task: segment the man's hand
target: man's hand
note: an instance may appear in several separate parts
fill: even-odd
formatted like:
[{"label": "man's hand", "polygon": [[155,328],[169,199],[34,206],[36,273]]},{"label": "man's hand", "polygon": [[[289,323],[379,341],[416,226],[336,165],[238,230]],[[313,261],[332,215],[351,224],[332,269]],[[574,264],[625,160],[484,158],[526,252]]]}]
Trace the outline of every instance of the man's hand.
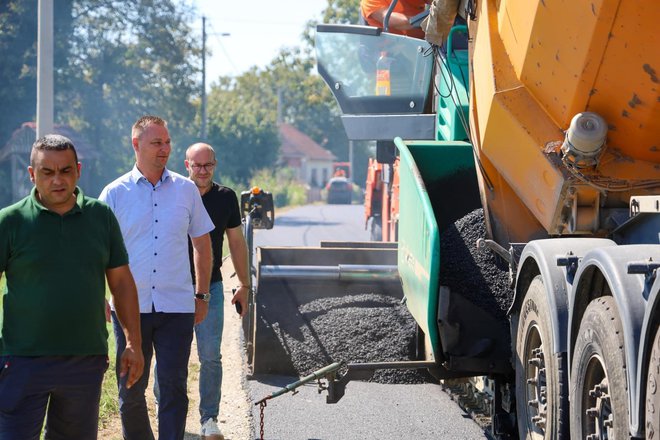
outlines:
[{"label": "man's hand", "polygon": [[247,312],[249,287],[241,286],[236,289],[231,301],[232,306],[238,302],[241,306],[241,311],[240,316],[243,317],[245,316]]},{"label": "man's hand", "polygon": [[126,382],[126,388],[129,389],[136,383],[143,374],[144,364],[144,359],[141,347],[134,348],[132,345],[128,344],[121,356],[120,363],[120,379],[128,375]]},{"label": "man's hand", "polygon": [[202,322],[206,317],[208,313],[208,302],[195,298],[195,319],[194,324],[196,325]]},{"label": "man's hand", "polygon": [[[126,339],[126,347],[121,355],[119,368],[120,378],[127,376],[126,387],[131,388],[143,374],[144,364],[144,359],[141,346],[141,339],[140,314],[136,287],[128,264],[116,268],[106,269],[106,277],[113,299],[117,319]],[[106,300],[106,315],[110,308]]]}]

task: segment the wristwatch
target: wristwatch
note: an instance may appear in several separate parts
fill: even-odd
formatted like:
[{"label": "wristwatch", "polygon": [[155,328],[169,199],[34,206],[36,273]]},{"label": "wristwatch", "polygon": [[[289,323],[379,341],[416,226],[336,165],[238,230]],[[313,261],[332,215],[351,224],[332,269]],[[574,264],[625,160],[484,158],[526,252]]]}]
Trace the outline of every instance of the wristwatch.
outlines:
[{"label": "wristwatch", "polygon": [[211,296],[210,293],[195,293],[195,295],[194,295],[196,299],[199,299],[205,302],[209,302]]}]

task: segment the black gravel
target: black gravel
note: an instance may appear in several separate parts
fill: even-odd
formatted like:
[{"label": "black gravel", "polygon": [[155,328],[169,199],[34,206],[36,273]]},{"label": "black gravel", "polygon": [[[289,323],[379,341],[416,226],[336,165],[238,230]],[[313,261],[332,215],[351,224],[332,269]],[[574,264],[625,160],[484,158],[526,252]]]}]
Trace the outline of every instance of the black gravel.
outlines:
[{"label": "black gravel", "polygon": [[[295,328],[285,320],[271,322],[272,329],[282,347],[285,349],[297,374],[303,376],[334,362],[343,361],[347,363],[354,363],[415,360],[416,323],[404,305],[395,297],[379,294],[366,293],[322,298],[299,305]],[[420,383],[430,380],[426,371],[414,370],[377,370],[371,381],[385,384],[406,383]]]},{"label": "black gravel", "polygon": [[[298,286],[281,281],[282,284],[260,287],[257,329],[258,334],[257,347],[264,364],[257,369],[259,373],[306,375],[334,362],[356,363],[415,360],[416,323],[398,297],[373,293],[361,293],[368,289],[355,290],[358,294],[347,294],[300,301],[301,295],[293,295],[291,291],[315,291],[308,286]],[[510,289],[508,264],[490,250],[477,250],[475,241],[486,236],[483,209],[478,209],[449,224],[440,234],[440,284],[451,289],[455,309],[448,320],[449,328],[461,329],[453,344],[444,347],[449,355],[473,357],[506,356],[509,349],[507,312],[514,292]],[[388,384],[403,383],[421,383],[431,379],[425,370],[378,370],[371,381]],[[473,304],[472,308],[461,305],[456,295]],[[484,319],[476,318],[482,311],[493,318]],[[266,355],[263,347],[269,347],[270,353]],[[479,348],[485,339],[491,341]]]},{"label": "black gravel", "polygon": [[506,313],[513,299],[513,291],[510,286],[509,264],[489,249],[477,249],[476,243],[479,238],[486,238],[486,234],[483,209],[479,208],[473,211],[456,221],[440,233],[440,284],[447,286],[454,292],[462,296],[499,319],[506,321]]}]

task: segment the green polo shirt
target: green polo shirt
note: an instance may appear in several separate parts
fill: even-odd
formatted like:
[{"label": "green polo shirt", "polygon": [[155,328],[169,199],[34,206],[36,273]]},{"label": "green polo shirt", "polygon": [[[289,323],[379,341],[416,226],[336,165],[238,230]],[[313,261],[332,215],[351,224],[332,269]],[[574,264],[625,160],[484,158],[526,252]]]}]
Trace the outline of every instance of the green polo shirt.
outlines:
[{"label": "green polo shirt", "polygon": [[37,200],[35,188],[26,198],[0,211],[0,271],[4,272],[7,282],[0,339],[0,352],[4,355],[34,356],[73,355],[92,355],[107,354],[107,331],[104,314],[105,270],[128,264],[128,257],[118,223],[110,208],[104,203],[86,196],[77,188],[77,200],[73,208],[63,216],[48,210]]}]

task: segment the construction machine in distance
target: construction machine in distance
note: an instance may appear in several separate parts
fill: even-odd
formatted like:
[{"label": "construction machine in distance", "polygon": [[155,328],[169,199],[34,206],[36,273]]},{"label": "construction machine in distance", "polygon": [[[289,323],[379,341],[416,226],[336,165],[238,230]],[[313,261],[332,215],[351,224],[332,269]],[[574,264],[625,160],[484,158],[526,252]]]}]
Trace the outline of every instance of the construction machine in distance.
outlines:
[{"label": "construction machine in distance", "polygon": [[[336,97],[349,140],[377,140],[376,178],[385,183],[373,192],[372,216],[381,218],[374,231],[395,246],[397,273],[407,305],[423,337],[423,359],[436,379],[484,376],[492,386],[492,432],[495,437],[599,439],[656,438],[660,433],[660,283],[657,276],[660,259],[660,43],[656,27],[660,20],[660,3],[655,0],[603,0],[594,2],[546,0],[467,0],[466,27],[454,27],[444,48],[368,26],[318,25],[316,38],[318,70]],[[474,225],[482,227],[483,236],[468,235],[463,250],[446,244]],[[335,260],[306,256],[306,264],[340,264],[354,252],[344,247]],[[476,274],[478,290],[466,291],[459,276],[462,263],[471,264],[465,278]],[[390,87],[378,88],[378,64],[386,54]],[[382,264],[364,263],[382,271],[381,281],[392,277]],[[460,33],[468,36],[468,47],[460,45]],[[280,273],[281,279],[301,273]],[[506,287],[498,282],[507,274]],[[360,283],[371,282],[362,273]]]}]

